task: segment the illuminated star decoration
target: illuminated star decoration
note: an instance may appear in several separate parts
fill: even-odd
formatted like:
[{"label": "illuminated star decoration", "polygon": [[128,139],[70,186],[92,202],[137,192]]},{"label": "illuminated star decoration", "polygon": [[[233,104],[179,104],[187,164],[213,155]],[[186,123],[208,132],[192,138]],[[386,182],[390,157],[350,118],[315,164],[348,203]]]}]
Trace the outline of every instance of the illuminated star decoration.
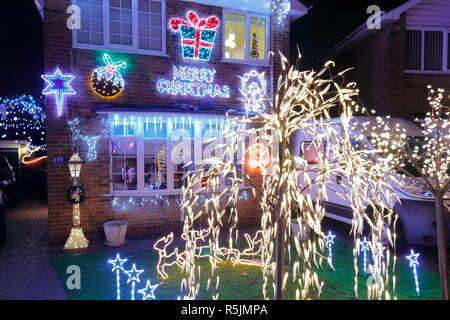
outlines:
[{"label": "illuminated star decoration", "polygon": [[363,268],[365,275],[367,272],[367,251],[369,251],[369,242],[367,241],[367,237],[364,237],[362,242],[360,242],[360,249],[363,253],[363,264],[364,268]]},{"label": "illuminated star decoration", "polygon": [[45,75],[41,75],[41,78],[47,82],[47,85],[42,92],[43,95],[53,94],[55,95],[57,107],[58,117],[61,116],[64,103],[64,96],[68,94],[72,95],[76,94],[75,90],[71,87],[70,82],[76,77],[69,74],[63,75],[58,67],[54,74]]},{"label": "illuminated star decoration", "polygon": [[129,259],[121,259],[119,254],[117,254],[116,257],[116,259],[112,260],[112,259],[108,261],[109,263],[113,264],[112,272],[117,271],[115,270],[120,270],[124,271],[123,264]]},{"label": "illuminated star decoration", "polygon": [[148,300],[155,299],[154,291],[159,285],[160,284],[151,285],[151,284],[150,280],[147,280],[146,287],[138,291],[138,292],[142,294],[143,296],[142,300]]},{"label": "illuminated star decoration", "polygon": [[135,264],[134,263],[131,270],[124,271],[129,277],[127,281],[127,283],[134,282],[140,282],[139,276],[145,271],[143,270],[139,270],[137,269]]},{"label": "illuminated star decoration", "polygon": [[326,244],[328,248],[329,253],[329,257],[331,263],[332,261],[332,245],[334,244],[334,240],[336,236],[336,235],[329,231],[327,235],[324,237],[325,239]]},{"label": "illuminated star decoration", "polygon": [[129,277],[127,281],[127,283],[132,283],[131,298],[131,300],[135,300],[135,283],[137,282],[139,283],[140,281],[139,276],[145,271],[143,270],[139,270],[137,269],[135,264],[134,263],[131,270],[124,271]]},{"label": "illuminated star decoration", "polygon": [[113,264],[112,272],[116,271],[116,282],[117,296],[117,300],[120,300],[121,298],[120,283],[120,271],[124,271],[124,269],[123,264],[129,259],[121,259],[119,254],[118,253],[115,260],[112,260],[112,259],[108,261],[109,263]]},{"label": "illuminated star decoration", "polygon": [[418,259],[420,255],[419,253],[414,253],[414,250],[411,250],[411,252],[409,256],[406,256],[406,257],[409,261],[409,265],[413,270],[414,277],[416,290],[417,295],[420,296],[420,289],[417,272],[417,267],[419,264]]}]

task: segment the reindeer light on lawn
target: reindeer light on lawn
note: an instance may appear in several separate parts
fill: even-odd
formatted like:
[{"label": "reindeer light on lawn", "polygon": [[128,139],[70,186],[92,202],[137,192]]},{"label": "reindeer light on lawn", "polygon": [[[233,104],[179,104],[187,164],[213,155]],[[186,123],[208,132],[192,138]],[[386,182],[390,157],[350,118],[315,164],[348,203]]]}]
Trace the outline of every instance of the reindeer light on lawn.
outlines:
[{"label": "reindeer light on lawn", "polygon": [[[241,251],[235,248],[220,247],[221,254],[219,258],[216,257],[218,263],[223,263],[227,261],[231,261],[235,265],[239,264],[262,267],[262,263],[261,259],[263,240],[263,232],[260,230],[255,233],[253,239],[248,233],[244,234],[247,244],[247,248]],[[182,269],[185,262],[185,251],[180,252],[178,247],[170,248],[173,244],[174,234],[170,233],[169,235],[160,239],[154,244],[153,248],[158,252],[159,258],[157,266],[157,272],[163,279],[167,279],[168,275],[165,270],[167,267],[171,267],[175,265]],[[195,238],[196,258],[210,258],[208,251],[210,247],[211,235],[211,229],[194,230]],[[185,240],[183,234],[181,239]]]}]

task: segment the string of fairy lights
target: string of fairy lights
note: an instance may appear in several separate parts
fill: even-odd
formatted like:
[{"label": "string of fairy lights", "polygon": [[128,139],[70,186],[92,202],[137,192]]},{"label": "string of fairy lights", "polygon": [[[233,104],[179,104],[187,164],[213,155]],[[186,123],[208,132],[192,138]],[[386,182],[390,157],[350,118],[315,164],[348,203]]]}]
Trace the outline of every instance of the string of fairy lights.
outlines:
[{"label": "string of fairy lights", "polygon": [[46,113],[41,99],[36,99],[30,95],[22,95],[17,97],[11,98],[4,97],[0,99],[0,140],[21,141],[26,140],[28,143],[27,148],[28,154],[24,157],[27,157],[27,161],[32,161],[32,159],[43,159],[46,152],[45,127]]}]

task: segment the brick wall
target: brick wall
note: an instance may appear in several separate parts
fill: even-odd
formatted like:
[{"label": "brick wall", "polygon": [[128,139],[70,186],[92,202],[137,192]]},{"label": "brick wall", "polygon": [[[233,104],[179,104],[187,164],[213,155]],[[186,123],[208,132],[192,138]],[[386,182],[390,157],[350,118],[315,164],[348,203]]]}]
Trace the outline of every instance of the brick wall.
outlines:
[{"label": "brick wall", "polygon": [[431,84],[435,87],[442,87],[450,90],[450,75],[442,74],[409,74],[404,72],[405,42],[405,15],[403,14],[400,20],[386,26],[381,30],[374,33],[345,52],[336,57],[337,66],[340,70],[349,67],[355,68],[347,74],[347,80],[357,82],[360,89],[360,98],[366,107],[376,110],[378,115],[388,115],[413,120],[417,115],[426,113],[429,109],[427,101],[427,85]]},{"label": "brick wall", "polygon": [[[182,103],[198,105],[200,99],[183,99],[158,94],[155,90],[156,82],[159,78],[172,79],[172,65],[196,65],[181,58],[180,38],[179,33],[173,33],[167,28],[166,39],[168,57],[151,56],[108,51],[88,50],[72,48],[72,32],[66,28],[66,9],[71,0],[47,0],[45,5],[44,26],[44,47],[45,73],[52,72],[58,65],[63,73],[71,73],[77,75],[72,84],[78,95],[68,97],[65,111],[61,117],[57,117],[53,98],[49,97],[47,105],[48,112],[46,129],[48,150],[48,191],[49,213],[48,225],[49,241],[53,243],[63,241],[67,238],[71,225],[71,207],[66,200],[66,191],[70,185],[67,165],[58,165],[51,163],[55,157],[62,156],[68,159],[73,154],[66,122],[80,115],[83,134],[98,134],[98,115],[92,113],[92,102],[107,101],[135,104]],[[102,223],[112,219],[122,219],[130,222],[130,235],[147,234],[160,228],[179,223],[179,215],[174,213],[164,217],[160,206],[156,206],[131,212],[113,211],[110,198],[102,195],[110,193],[109,172],[109,139],[101,139],[97,147],[98,157],[96,161],[86,162],[82,169],[82,181],[88,197],[81,207],[83,228],[89,237],[99,236],[102,231]],[[238,87],[240,82],[237,76],[245,73],[252,69],[265,70],[267,75],[276,81],[280,68],[277,57],[273,70],[269,67],[257,67],[239,64],[221,62],[222,56],[222,33],[218,32],[212,56],[207,66],[216,69],[215,84],[228,84],[232,89],[232,99],[213,99],[218,105],[232,108],[240,106]],[[88,82],[92,71],[102,63],[103,52],[109,52],[114,60],[125,60],[128,64],[123,73],[126,83],[126,91],[114,100],[100,98],[91,91]],[[222,18],[222,9],[218,7],[206,6],[184,1],[167,0],[166,19],[173,17],[184,17],[188,9],[198,11],[203,16],[216,15]],[[271,31],[272,50],[288,51],[288,29],[275,26]],[[248,200],[240,202],[242,220],[253,220],[258,217],[252,196]],[[85,144],[80,144],[80,156],[85,160],[87,149]]]}]

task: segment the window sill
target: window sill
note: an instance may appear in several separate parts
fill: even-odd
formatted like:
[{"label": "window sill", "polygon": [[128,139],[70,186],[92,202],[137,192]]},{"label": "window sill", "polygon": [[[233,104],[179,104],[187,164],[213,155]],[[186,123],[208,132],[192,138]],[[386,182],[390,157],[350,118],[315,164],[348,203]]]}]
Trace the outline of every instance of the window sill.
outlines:
[{"label": "window sill", "polygon": [[162,57],[171,57],[165,52],[161,52],[149,51],[137,49],[120,48],[112,47],[97,46],[78,44],[73,44],[73,48],[77,49],[90,50],[100,51],[119,52],[144,55]]},{"label": "window sill", "polygon": [[[170,195],[182,195],[182,191],[180,190],[166,191],[168,190],[158,190],[160,191],[144,192],[119,192],[104,194],[101,196],[106,197],[149,197],[153,196]],[[253,188],[250,186],[243,186],[238,189],[241,190],[249,190]],[[222,188],[218,191],[223,190]]]},{"label": "window sill", "polygon": [[227,59],[223,59],[219,62],[224,63],[228,63],[239,64],[264,67],[269,67],[271,66],[269,60],[253,61],[255,60],[241,60]]},{"label": "window sill", "polygon": [[416,70],[404,70],[404,73],[407,74],[421,74],[434,75],[432,74],[439,75],[450,75],[450,70],[446,71],[434,71]]},{"label": "window sill", "polygon": [[101,195],[104,197],[147,197],[165,195],[180,195],[182,194],[181,190],[175,190],[171,191],[163,190],[157,190],[159,191],[145,192],[117,192],[105,194]]}]

